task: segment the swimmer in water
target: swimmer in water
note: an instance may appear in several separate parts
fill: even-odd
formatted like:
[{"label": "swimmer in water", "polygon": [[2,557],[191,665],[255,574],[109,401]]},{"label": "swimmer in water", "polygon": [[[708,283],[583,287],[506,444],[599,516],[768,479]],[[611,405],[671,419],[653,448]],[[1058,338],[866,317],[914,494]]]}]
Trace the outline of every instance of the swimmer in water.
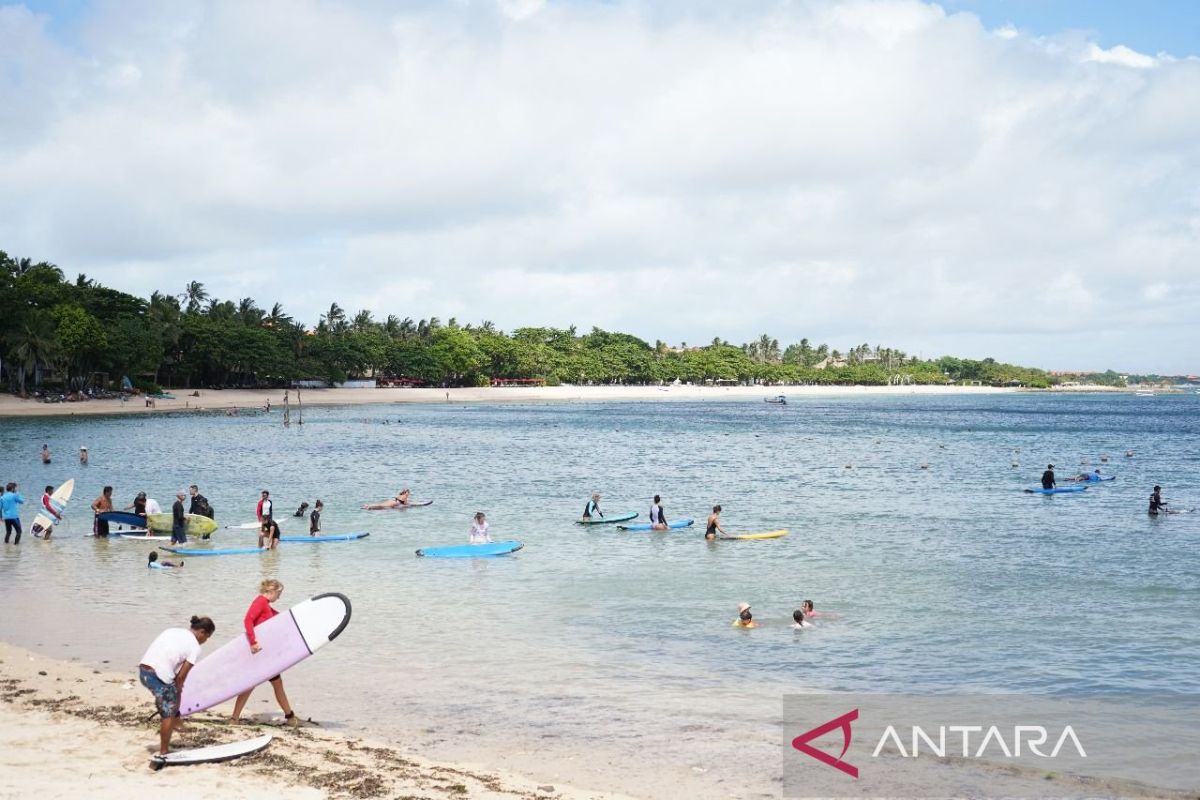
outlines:
[{"label": "swimmer in water", "polygon": [[401,508],[409,506],[411,493],[407,487],[400,491],[392,498],[388,500],[369,504],[363,506],[363,510],[383,510]]},{"label": "swimmer in water", "polygon": [[793,618],[794,622],[793,627],[795,629],[802,629],[814,627],[812,623],[806,620],[806,616],[804,610],[798,609],[793,612]]},{"label": "swimmer in water", "polygon": [[802,602],[801,609],[808,620],[819,618],[830,619],[838,619],[839,615],[829,612],[820,612],[816,611],[812,600],[807,599]]},{"label": "swimmer in water", "polygon": [[707,520],[706,530],[704,536],[705,540],[715,540],[719,534],[723,537],[728,535],[720,525],[720,514],[723,508],[719,505],[715,505]]},{"label": "swimmer in water", "polygon": [[158,555],[157,551],[150,551],[148,559],[147,567],[157,569],[170,569],[183,567],[184,563],[182,560],[177,563],[169,561],[159,561]]},{"label": "swimmer in water", "polygon": [[759,625],[754,622],[751,611],[751,606],[747,603],[743,602],[738,605],[738,618],[732,623],[734,627],[747,628],[755,628]]}]

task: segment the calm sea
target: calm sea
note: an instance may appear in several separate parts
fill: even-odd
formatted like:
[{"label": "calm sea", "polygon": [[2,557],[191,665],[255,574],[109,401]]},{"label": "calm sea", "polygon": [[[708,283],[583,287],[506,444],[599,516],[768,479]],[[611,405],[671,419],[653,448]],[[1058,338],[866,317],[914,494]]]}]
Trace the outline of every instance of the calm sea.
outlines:
[{"label": "calm sea", "polygon": [[[131,671],[152,636],[198,612],[218,620],[218,643],[233,635],[261,577],[277,576],[287,585],[280,607],[320,591],[342,591],[354,602],[354,619],[339,641],[288,675],[293,702],[304,714],[446,758],[475,761],[637,794],[654,775],[684,782],[692,796],[745,796],[777,792],[780,695],[823,690],[1041,692],[1064,695],[1116,692],[1200,692],[1199,514],[1152,520],[1144,512],[1154,483],[1176,507],[1200,506],[1200,396],[1016,395],[969,397],[810,398],[780,408],[760,402],[569,403],[514,405],[390,405],[306,409],[303,426],[282,427],[279,415],[0,419],[0,478],[21,482],[29,526],[42,485],[77,479],[68,522],[49,545],[31,538],[0,553],[0,639]],[[165,574],[144,569],[148,544],[87,538],[90,502],[108,482],[123,505],[142,489],[167,507],[176,488],[197,482],[226,525],[250,521],[260,489],[271,489],[286,534],[308,530],[289,514],[302,501],[325,500],[325,532],[371,531],[362,542],[285,546],[273,554],[189,560],[184,570]],[[607,513],[646,510],[658,492],[670,517],[694,517],[697,527],[668,533],[628,533],[573,524],[593,490]],[[475,510],[488,513],[494,539],[518,538],[526,547],[513,557],[474,561],[419,560],[417,547],[464,542]],[[1028,496],[1048,461],[1064,476],[1098,467],[1118,478],[1075,496]],[[789,528],[790,536],[772,541],[704,543],[702,520],[716,502],[731,533]],[[363,512],[361,503],[385,498],[404,485],[433,506],[401,512]],[[791,612],[806,598],[841,617],[799,635],[790,630]],[[741,600],[751,603],[762,628],[744,632],[729,625]],[[249,544],[254,533],[222,530],[213,542]],[[270,692],[262,689],[251,709],[271,711]],[[43,441],[57,456],[49,467],[38,462]],[[80,468],[74,454],[86,443],[93,457]]]}]

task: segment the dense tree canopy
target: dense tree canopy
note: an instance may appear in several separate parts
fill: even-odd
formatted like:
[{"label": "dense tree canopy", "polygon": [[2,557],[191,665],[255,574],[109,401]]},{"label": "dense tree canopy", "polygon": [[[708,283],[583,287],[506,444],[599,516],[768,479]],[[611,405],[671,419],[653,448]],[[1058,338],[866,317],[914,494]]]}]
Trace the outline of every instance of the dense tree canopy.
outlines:
[{"label": "dense tree canopy", "polygon": [[1043,371],[985,360],[973,361],[948,356],[934,361],[919,360],[895,349],[861,344],[842,352],[806,339],[784,346],[766,333],[740,347],[717,338],[703,347],[652,345],[632,335],[594,328],[584,335],[572,328],[523,327],[506,334],[486,320],[477,326],[391,315],[380,322],[366,309],[351,314],[334,302],[312,328],[294,320],[277,302],[267,311],[250,298],[233,301],[212,297],[200,281],[191,281],[176,294],[155,291],[147,300],[101,286],[81,274],[72,283],[56,265],[12,258],[0,250],[0,376],[13,391],[25,392],[28,381],[78,388],[128,376],[141,386],[277,386],[304,378],[336,382],[355,376],[396,377],[433,385],[485,385],[494,379],[533,379],[556,383],[758,382],[762,383],[859,384],[976,382],[980,384],[1046,386],[1055,380]]}]

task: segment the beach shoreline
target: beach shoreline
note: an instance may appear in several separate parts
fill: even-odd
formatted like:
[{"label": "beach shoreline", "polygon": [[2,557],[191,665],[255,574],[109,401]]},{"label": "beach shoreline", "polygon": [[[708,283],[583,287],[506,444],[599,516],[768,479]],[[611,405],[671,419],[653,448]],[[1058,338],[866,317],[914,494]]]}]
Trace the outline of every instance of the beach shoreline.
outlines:
[{"label": "beach shoreline", "polygon": [[0,394],[0,417],[72,416],[190,412],[222,412],[263,410],[269,400],[273,411],[282,413],[285,391],[294,415],[303,407],[390,404],[486,404],[556,402],[685,402],[762,400],[782,394],[790,398],[904,396],[948,396],[1012,394],[1026,389],[973,386],[707,386],[685,385],[653,386],[586,386],[565,385],[553,387],[381,388],[305,389],[299,391],[279,389],[167,390],[176,399],[160,399],[148,407],[141,395],[125,401],[116,398],[52,404]]}]

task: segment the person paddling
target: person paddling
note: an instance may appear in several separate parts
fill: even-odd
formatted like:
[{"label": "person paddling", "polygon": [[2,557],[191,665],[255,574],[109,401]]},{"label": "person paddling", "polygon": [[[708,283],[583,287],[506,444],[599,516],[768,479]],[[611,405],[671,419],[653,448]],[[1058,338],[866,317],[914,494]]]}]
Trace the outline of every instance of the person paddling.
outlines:
[{"label": "person paddling", "polygon": [[1056,484],[1054,472],[1053,473],[1054,465],[1049,463],[1048,466],[1041,479],[1041,485],[1044,490],[1048,490],[1056,488]]}]

